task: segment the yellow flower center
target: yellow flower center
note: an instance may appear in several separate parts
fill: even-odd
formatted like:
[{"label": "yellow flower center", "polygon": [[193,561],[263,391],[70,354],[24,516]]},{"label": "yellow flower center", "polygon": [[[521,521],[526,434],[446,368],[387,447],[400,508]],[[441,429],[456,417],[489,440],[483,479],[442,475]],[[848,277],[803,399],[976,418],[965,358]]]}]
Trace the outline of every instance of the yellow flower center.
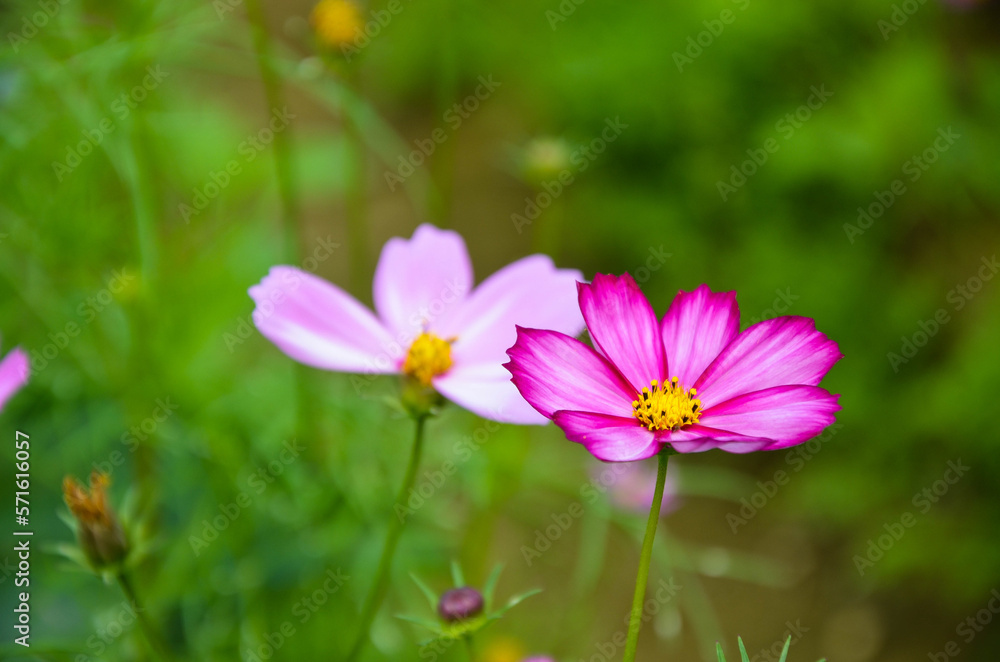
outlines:
[{"label": "yellow flower center", "polygon": [[633,401],[633,416],[644,426],[651,431],[660,430],[676,430],[697,423],[701,414],[701,400],[694,398],[697,394],[696,389],[692,388],[686,391],[680,387],[678,377],[673,377],[669,384],[660,385],[658,380],[652,380],[650,388],[643,388],[639,399]]},{"label": "yellow flower center", "polygon": [[423,384],[429,387],[433,378],[446,372],[453,364],[451,353],[451,343],[455,339],[445,340],[432,333],[424,332],[414,340],[410,347],[403,365],[403,372]]},{"label": "yellow flower center", "polygon": [[311,14],[311,21],[318,37],[326,45],[335,47],[353,42],[357,32],[362,27],[362,18],[357,5],[349,0],[321,0],[314,8]]}]

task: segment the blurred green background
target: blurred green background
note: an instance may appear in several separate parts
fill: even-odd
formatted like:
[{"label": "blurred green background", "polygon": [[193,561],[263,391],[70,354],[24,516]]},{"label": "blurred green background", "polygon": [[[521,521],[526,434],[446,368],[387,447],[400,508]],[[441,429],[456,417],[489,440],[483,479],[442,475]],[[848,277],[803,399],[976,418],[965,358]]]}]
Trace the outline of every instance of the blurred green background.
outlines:
[{"label": "blurred green background", "polygon": [[[785,312],[813,317],[846,354],[823,384],[843,396],[837,427],[803,455],[713,453],[675,458],[684,503],[665,522],[650,586],[672,577],[683,588],[652,617],[639,642],[642,660],[707,660],[717,638],[732,652],[738,633],[752,652],[769,648],[795,627],[791,660],[850,662],[919,660],[955,641],[962,660],[992,662],[1000,649],[1000,624],[968,625],[1000,586],[999,453],[993,398],[1000,390],[1000,284],[985,278],[1000,243],[1000,59],[996,3],[717,0],[689,5],[652,2],[405,0],[360,7],[367,33],[348,50],[318,43],[305,2],[28,0],[4,2],[0,86],[0,323],[4,352],[18,344],[32,355],[32,381],[2,412],[3,435],[26,431],[32,439],[32,521],[38,548],[72,541],[59,486],[67,473],[84,478],[95,464],[111,471],[113,501],[128,502],[148,521],[151,550],[136,572],[138,588],[180,659],[245,660],[288,620],[296,627],[273,659],[341,659],[352,637],[410,445],[411,424],[384,404],[397,385],[386,377],[358,396],[348,377],[299,367],[252,329],[247,289],[277,263],[304,265],[370,303],[370,277],[381,245],[426,221],[458,230],[467,240],[478,278],[539,250],[586,274],[632,272],[661,313],[680,288],[737,289],[745,324]],[[409,521],[367,659],[460,660],[464,650],[417,648],[424,635],[394,614],[428,615],[412,571],[439,591],[450,587],[449,563],[458,558],[474,584],[503,562],[500,598],[536,586],[544,589],[483,634],[478,655],[486,662],[514,662],[531,651],[564,660],[600,660],[629,608],[643,516],[616,509],[603,495],[529,566],[522,550],[575,501],[597,463],[556,429],[507,427],[484,434],[483,421],[453,407],[428,425],[427,472],[453,460],[462,439],[489,436]],[[6,628],[0,654],[4,659],[135,660],[149,656],[135,627],[118,627],[123,597],[117,588],[36,549],[32,569],[33,646],[27,656]],[[206,548],[194,552],[190,540],[243,491],[254,501]],[[861,573],[858,560],[908,511],[917,523]],[[305,619],[301,604],[338,568],[351,579]],[[943,477],[951,460],[969,469],[926,509],[914,497]],[[791,477],[751,518],[739,513],[763,491],[779,470]],[[6,614],[15,602],[10,562],[0,575]],[[291,439],[305,448],[292,462],[277,461]],[[425,160],[419,151],[440,127],[445,137]],[[262,471],[271,479],[258,494],[250,475]],[[553,183],[566,168],[574,180],[561,190]],[[4,477],[13,475],[12,451],[3,453]],[[13,500],[13,480],[3,479],[0,494]],[[272,122],[271,142],[252,142]]]}]

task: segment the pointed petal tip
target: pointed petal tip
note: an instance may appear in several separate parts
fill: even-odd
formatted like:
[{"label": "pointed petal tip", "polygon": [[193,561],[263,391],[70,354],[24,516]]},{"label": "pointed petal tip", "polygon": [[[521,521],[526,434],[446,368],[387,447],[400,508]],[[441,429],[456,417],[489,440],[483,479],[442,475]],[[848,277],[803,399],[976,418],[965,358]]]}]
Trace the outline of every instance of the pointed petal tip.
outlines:
[{"label": "pointed petal tip", "polygon": [[679,290],[660,322],[668,367],[672,376],[677,376],[682,383],[688,385],[696,383],[704,371],[739,334],[740,314],[735,292],[713,292],[707,284],[702,284],[691,291]]},{"label": "pointed petal tip", "polygon": [[392,237],[383,245],[375,270],[372,285],[374,307],[380,320],[396,335],[416,336],[427,322],[437,323],[462,304],[473,289],[473,269],[464,239],[454,230],[443,230],[429,224],[422,224],[416,228],[410,238]]},{"label": "pointed petal tip", "polygon": [[629,272],[624,272],[620,275],[608,274],[597,272],[589,282],[583,281],[577,281],[578,290],[591,288],[595,286],[613,286],[622,283],[633,286],[638,287],[637,283]]},{"label": "pointed petal tip", "polygon": [[591,285],[581,287],[579,291],[579,304],[590,337],[595,348],[613,364],[637,391],[648,384],[653,379],[662,379],[667,367],[664,358],[664,350],[659,321],[648,300],[631,275],[626,273],[620,276],[596,274]]},{"label": "pointed petal tip", "polygon": [[717,291],[713,289],[706,283],[701,283],[693,290],[689,292],[684,290],[679,290],[677,294],[696,294],[694,293],[713,295],[724,295],[735,299],[738,293],[734,290],[719,290]]},{"label": "pointed petal tip", "polygon": [[704,371],[695,383],[706,409],[739,395],[776,386],[818,385],[835,363],[843,357],[836,342],[817,329],[815,319],[803,316],[786,315],[757,322],[740,333]]}]

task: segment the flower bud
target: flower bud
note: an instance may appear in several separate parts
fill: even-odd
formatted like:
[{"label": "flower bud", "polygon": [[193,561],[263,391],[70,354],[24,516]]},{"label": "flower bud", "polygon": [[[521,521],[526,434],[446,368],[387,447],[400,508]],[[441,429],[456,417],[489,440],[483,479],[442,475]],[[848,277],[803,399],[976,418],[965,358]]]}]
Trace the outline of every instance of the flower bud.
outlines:
[{"label": "flower bud", "polygon": [[439,599],[438,612],[445,621],[452,622],[465,620],[478,615],[484,610],[484,597],[475,589],[468,587],[461,587],[446,591]]},{"label": "flower bud", "polygon": [[64,499],[72,514],[77,521],[78,541],[82,550],[95,568],[99,569],[122,561],[128,553],[129,547],[124,531],[116,514],[107,501],[106,489],[111,482],[107,474],[95,471],[90,476],[89,491],[71,476],[65,478],[63,484]]},{"label": "flower bud", "polygon": [[522,159],[522,175],[528,183],[537,186],[558,178],[562,172],[571,169],[570,151],[565,141],[560,138],[550,137],[540,137],[532,140],[524,147]]}]

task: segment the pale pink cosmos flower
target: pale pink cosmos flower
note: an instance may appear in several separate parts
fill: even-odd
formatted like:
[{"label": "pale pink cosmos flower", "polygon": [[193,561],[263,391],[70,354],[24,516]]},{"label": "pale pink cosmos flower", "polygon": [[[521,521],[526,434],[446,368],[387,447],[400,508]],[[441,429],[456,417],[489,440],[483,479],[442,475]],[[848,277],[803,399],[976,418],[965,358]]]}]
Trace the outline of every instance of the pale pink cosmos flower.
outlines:
[{"label": "pale pink cosmos flower", "polygon": [[2,410],[10,398],[27,383],[29,377],[30,369],[28,357],[20,348],[15,348],[0,361],[0,410]]},{"label": "pale pink cosmos flower", "polygon": [[666,448],[683,453],[719,449],[736,453],[783,448],[805,442],[834,421],[838,397],[817,386],[832,365],[842,357],[837,345],[816,329],[812,319],[792,315],[766,320],[739,332],[739,311],[734,292],[715,293],[703,284],[692,292],[679,292],[662,320],[658,320],[645,296],[628,273],[620,277],[598,274],[591,284],[579,284],[579,304],[595,349],[556,330],[519,328],[516,344],[509,350],[511,379],[528,402],[564,430],[568,439],[583,444],[594,456],[605,461],[631,461],[651,457]]},{"label": "pale pink cosmos flower", "polygon": [[294,360],[317,368],[349,373],[406,375],[477,415],[502,422],[540,424],[548,422],[522,399],[503,367],[506,350],[516,339],[516,325],[541,326],[574,336],[583,329],[583,320],[574,300],[576,282],[583,277],[576,270],[557,269],[546,255],[533,255],[509,264],[473,288],[473,270],[463,239],[456,233],[421,224],[411,239],[391,238],[384,246],[375,272],[373,285],[374,313],[337,286],[295,267],[277,266],[248,292],[256,303],[253,319],[260,332]]},{"label": "pale pink cosmos flower", "polygon": [[[656,466],[641,462],[619,463],[611,465],[595,462],[590,474],[594,480],[606,484],[607,493],[613,505],[624,511],[643,514],[648,513],[654,501],[657,472]],[[665,516],[677,510],[682,503],[678,491],[678,468],[676,463],[671,463],[667,471],[661,503],[660,517]],[[615,467],[614,472],[608,481],[609,467]]]}]

